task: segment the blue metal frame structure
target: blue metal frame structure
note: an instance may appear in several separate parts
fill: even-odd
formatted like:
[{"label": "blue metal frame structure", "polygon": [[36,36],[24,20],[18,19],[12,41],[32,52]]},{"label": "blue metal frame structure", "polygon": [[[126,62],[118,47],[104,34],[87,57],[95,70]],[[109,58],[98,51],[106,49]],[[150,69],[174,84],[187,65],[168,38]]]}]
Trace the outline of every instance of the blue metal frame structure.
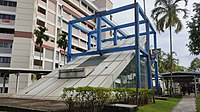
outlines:
[{"label": "blue metal frame structure", "polygon": [[[146,49],[142,49],[139,45],[139,42],[138,44],[138,48],[136,45],[123,47],[106,49],[102,49],[102,43],[109,41],[113,41],[113,45],[117,45],[117,40],[121,39],[138,37],[146,35],[146,36],[150,37],[151,34],[155,35],[154,36],[154,47],[156,50],[157,46],[156,33],[148,18],[147,18],[142,9],[138,3],[134,4],[132,4],[124,6],[118,8],[103,12],[97,14],[76,19],[76,20],[69,21],[68,30],[68,43],[67,62],[71,61],[71,59],[80,56],[90,55],[99,54],[101,55],[106,53],[117,52],[128,50],[137,50],[140,52],[135,56],[137,56],[138,70],[137,72],[139,77],[138,78],[138,87],[142,89],[141,81],[140,58],[150,56],[150,51],[149,53],[150,47],[150,38],[149,40],[146,44]],[[91,48],[91,37],[95,37],[97,45],[96,44],[97,49],[94,51],[89,51],[81,53],[72,54],[71,47],[72,49],[72,27],[76,28],[87,34],[88,38],[88,50],[92,49]],[[135,8],[136,12],[135,17],[136,15],[136,19],[135,22],[128,23],[121,25],[116,25],[106,18],[106,16],[116,13],[132,9]],[[77,23],[87,21],[92,19],[96,19],[97,21],[97,29],[90,31],[78,25]],[[113,30],[114,32],[114,36],[113,38],[105,39],[103,41],[101,33],[103,32],[110,31]],[[125,33],[120,29],[130,27],[132,26],[137,26],[135,29],[135,34],[131,34],[129,35]],[[152,80],[150,75],[151,69],[150,64],[147,64],[147,69],[148,73],[147,72],[148,78],[148,88],[152,88]],[[158,65],[157,61],[153,61],[155,62],[155,69],[156,83],[156,87],[157,91],[159,89],[158,72]],[[140,33],[139,26],[143,24],[146,24],[146,32],[144,32]],[[106,28],[102,28],[102,21],[103,21],[111,27]],[[141,17],[146,20],[139,20],[139,16],[141,16]],[[148,62],[146,63],[151,63],[151,60],[147,60]],[[118,33],[121,35],[120,37],[116,34]],[[139,54],[141,53],[142,55]]]}]

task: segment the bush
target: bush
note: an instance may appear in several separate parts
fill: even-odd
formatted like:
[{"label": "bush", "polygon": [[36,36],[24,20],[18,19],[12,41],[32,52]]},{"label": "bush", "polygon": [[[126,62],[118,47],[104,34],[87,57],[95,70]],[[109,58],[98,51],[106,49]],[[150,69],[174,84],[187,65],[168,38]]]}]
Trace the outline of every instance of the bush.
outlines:
[{"label": "bush", "polygon": [[[79,112],[83,111],[92,112],[102,111],[104,106],[104,105],[114,103],[132,104],[136,104],[135,100],[136,96],[136,89],[134,88],[119,88],[113,89],[98,87],[92,87],[86,86],[88,87],[69,88],[64,88],[62,96],[61,96],[65,103],[68,109],[68,111],[73,112]],[[139,89],[138,94],[139,101],[139,105],[143,105],[148,103],[148,102],[152,100],[152,90],[144,89]]]}]

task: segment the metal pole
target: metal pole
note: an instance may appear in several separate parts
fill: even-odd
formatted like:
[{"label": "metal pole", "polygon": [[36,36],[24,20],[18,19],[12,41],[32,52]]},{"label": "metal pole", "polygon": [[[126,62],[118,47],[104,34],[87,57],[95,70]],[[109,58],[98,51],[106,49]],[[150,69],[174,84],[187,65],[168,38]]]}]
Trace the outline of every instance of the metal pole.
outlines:
[{"label": "metal pole", "polygon": [[91,34],[89,32],[88,37],[88,50],[92,49],[91,48]]},{"label": "metal pole", "polygon": [[[155,64],[155,75],[156,89],[156,93],[158,93],[159,89],[159,82],[158,69],[158,61],[159,60],[155,61],[154,66]],[[156,37],[156,33],[154,33],[154,49],[157,49],[157,42]],[[154,56],[157,57],[154,59],[158,59],[158,55]]]},{"label": "metal pole", "polygon": [[18,93],[18,89],[19,81],[19,73],[14,74],[16,75],[16,86],[15,93]]},{"label": "metal pole", "polygon": [[97,19],[98,23],[96,24],[98,24],[97,29],[98,30],[97,33],[97,51],[100,51],[101,49],[101,25],[102,27],[101,20],[103,18],[99,17]]},{"label": "metal pole", "polygon": [[71,60],[71,55],[72,41],[72,24],[69,24],[68,29],[68,50],[67,54],[68,52],[67,58],[67,62],[70,62]]},{"label": "metal pole", "polygon": [[139,10],[138,5],[136,1],[137,0],[134,0],[135,10],[135,36],[136,34],[135,38],[136,50],[136,105],[138,105],[138,88],[141,88],[141,84],[140,69],[140,54],[139,39]]},{"label": "metal pole", "polygon": [[197,91],[196,82],[196,76],[194,76],[195,90],[194,88],[195,94],[195,99],[197,95]]},{"label": "metal pole", "polygon": [[117,45],[117,29],[114,29],[114,45]]}]

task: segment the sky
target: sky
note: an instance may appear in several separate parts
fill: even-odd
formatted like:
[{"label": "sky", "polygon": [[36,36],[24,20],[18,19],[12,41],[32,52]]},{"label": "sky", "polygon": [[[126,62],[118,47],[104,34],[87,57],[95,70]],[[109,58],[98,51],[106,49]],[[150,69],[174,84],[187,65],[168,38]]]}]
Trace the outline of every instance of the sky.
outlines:
[{"label": "sky", "polygon": [[[180,3],[180,7],[182,8],[187,8],[189,11],[189,16],[186,20],[182,19],[182,16],[180,16],[181,19],[184,26],[182,30],[182,31],[177,34],[174,32],[172,33],[173,37],[173,52],[174,50],[177,54],[177,56],[175,58],[179,59],[179,65],[186,67],[189,67],[192,60],[197,57],[200,58],[200,55],[196,56],[190,54],[186,45],[187,44],[189,43],[188,36],[189,38],[188,29],[185,27],[187,27],[186,22],[191,20],[191,16],[193,16],[193,5],[191,5],[195,2],[200,2],[199,0],[188,0],[188,5],[185,7],[184,2]],[[158,44],[158,48],[161,48],[163,52],[169,53],[169,29],[166,29],[164,33],[157,33]],[[125,12],[113,15],[113,20],[119,24],[126,23],[128,23],[134,20],[133,10],[130,10]],[[150,18],[151,12],[151,11],[154,7],[154,1],[156,0],[146,0],[146,11],[147,15],[155,29],[155,22]],[[134,0],[111,0],[111,1],[113,4],[113,8],[115,8],[133,3]],[[143,7],[143,0],[137,0],[138,3],[139,1],[140,6]],[[128,32],[130,32],[130,28],[128,29],[124,29]],[[153,42],[150,43],[153,44]],[[133,31],[132,29],[131,31]]]}]

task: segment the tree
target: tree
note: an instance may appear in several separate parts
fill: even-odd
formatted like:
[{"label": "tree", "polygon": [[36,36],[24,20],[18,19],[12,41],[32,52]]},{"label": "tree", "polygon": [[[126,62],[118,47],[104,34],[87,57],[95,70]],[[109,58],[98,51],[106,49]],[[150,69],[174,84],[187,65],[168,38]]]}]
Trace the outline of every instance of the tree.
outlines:
[{"label": "tree", "polygon": [[[181,13],[183,13],[183,17],[185,20],[188,16],[188,10],[179,7],[179,2],[184,1],[186,7],[188,0],[156,0],[155,4],[155,8],[152,11],[151,17],[156,21],[156,27],[159,32],[164,32],[164,29],[168,29],[169,27],[170,35],[170,53],[171,59],[170,57],[171,62],[170,69],[170,84],[171,86],[172,84],[172,58],[173,60],[172,53],[172,27],[175,27],[175,31],[176,33],[180,32],[183,26],[181,22],[181,19],[177,16]],[[170,89],[172,92],[172,86],[170,88]],[[171,92],[170,93],[171,96]]]},{"label": "tree", "polygon": [[48,28],[44,27],[39,26],[38,28],[34,30],[34,33],[37,38],[36,39],[36,43],[35,41],[36,45],[39,45],[40,49],[40,63],[39,68],[41,69],[42,64],[41,57],[41,53],[43,42],[44,41],[48,41],[49,40],[49,36],[45,35],[45,32],[48,30],[46,29]]},{"label": "tree", "polygon": [[[162,51],[160,57],[159,55],[158,63],[159,67],[159,71],[160,73],[169,72],[171,67],[172,64],[172,70],[173,71],[183,71],[181,66],[179,66],[179,60],[175,58],[172,59],[172,63],[171,65],[171,57],[170,53],[166,53]],[[177,55],[174,51],[172,54]]]},{"label": "tree", "polygon": [[198,72],[199,71],[200,73],[199,69],[200,71],[200,59],[198,58],[194,58],[196,59],[193,59],[191,63],[189,68],[187,69],[190,71],[194,72]]},{"label": "tree", "polygon": [[199,55],[200,53],[200,3],[194,3],[193,8],[194,6],[194,10],[193,10],[195,13],[194,17],[192,17],[192,21],[187,23],[187,25],[189,29],[189,44],[187,45],[191,54],[195,55]]},{"label": "tree", "polygon": [[61,34],[60,35],[61,38],[57,41],[58,47],[63,49],[64,51],[64,63],[65,65],[65,61],[66,49],[68,45],[68,40],[66,38],[67,34],[63,33]]}]

